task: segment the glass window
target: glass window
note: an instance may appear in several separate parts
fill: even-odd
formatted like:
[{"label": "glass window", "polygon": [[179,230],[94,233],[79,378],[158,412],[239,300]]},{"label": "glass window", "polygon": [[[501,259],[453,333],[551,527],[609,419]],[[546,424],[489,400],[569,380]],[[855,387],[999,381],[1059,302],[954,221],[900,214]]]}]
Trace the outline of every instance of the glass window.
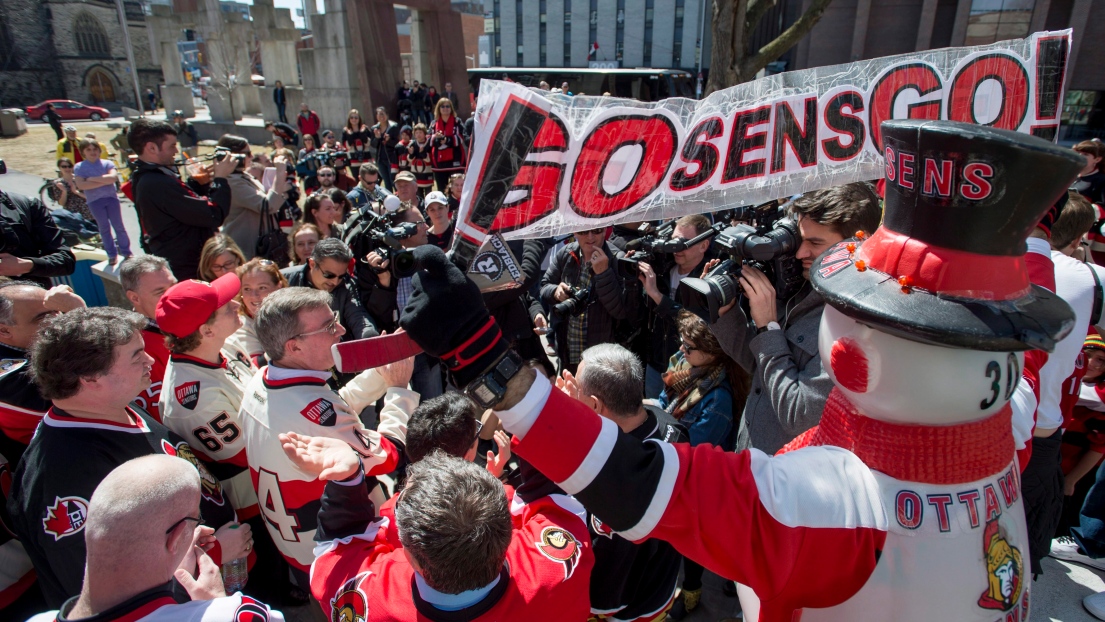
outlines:
[{"label": "glass window", "polygon": [[82,13],[74,20],[73,27],[78,53],[82,56],[102,58],[111,56],[111,49],[105,29],[98,19],[88,13]]},{"label": "glass window", "polygon": [[972,0],[968,22],[965,45],[979,45],[993,43],[998,41],[1025,37],[1029,32],[1032,14],[1035,7],[1035,0]]}]

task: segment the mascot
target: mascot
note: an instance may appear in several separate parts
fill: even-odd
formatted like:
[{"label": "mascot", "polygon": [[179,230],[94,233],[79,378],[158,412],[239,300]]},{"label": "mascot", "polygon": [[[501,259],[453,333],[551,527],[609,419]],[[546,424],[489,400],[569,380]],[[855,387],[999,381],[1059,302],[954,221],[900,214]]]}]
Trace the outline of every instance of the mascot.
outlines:
[{"label": "mascot", "polygon": [[668,540],[684,555],[755,592],[752,618],[766,621],[945,620],[989,622],[1028,619],[1027,534],[1008,403],[1021,376],[1025,350],[1050,349],[1074,327],[1074,314],[1066,303],[1029,281],[1024,256],[1027,236],[1085,164],[1079,155],[1033,136],[954,122],[909,120],[883,123],[886,199],[883,225],[869,238],[844,241],[820,256],[811,269],[812,285],[827,301],[819,336],[820,354],[836,385],[819,424],[772,457],[755,449],[731,454],[712,447],[637,441],[521,365],[480,303],[479,291],[436,248],[415,251],[422,266],[400,323],[417,343],[448,365],[456,383],[481,404],[491,405],[514,438],[514,450],[625,538]]}]

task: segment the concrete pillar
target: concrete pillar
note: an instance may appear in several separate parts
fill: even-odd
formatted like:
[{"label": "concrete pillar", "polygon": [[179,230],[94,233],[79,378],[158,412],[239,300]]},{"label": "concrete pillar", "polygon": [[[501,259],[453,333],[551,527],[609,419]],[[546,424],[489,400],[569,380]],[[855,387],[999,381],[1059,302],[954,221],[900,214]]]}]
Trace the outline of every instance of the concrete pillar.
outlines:
[{"label": "concrete pillar", "polygon": [[469,99],[469,85],[467,75],[467,63],[465,55],[461,17],[459,13],[451,10],[434,10],[425,13],[426,31],[437,44],[431,49],[430,63],[435,81],[429,82],[438,87],[439,92],[444,90],[444,84],[451,81],[458,98],[458,109],[455,113],[462,119],[466,118],[470,112]]},{"label": "concrete pillar", "polygon": [[924,0],[920,18],[915,46],[915,51],[922,51],[930,48],[938,2],[938,0]]},{"label": "concrete pillar", "polygon": [[399,52],[398,34],[395,25],[394,9],[392,4],[373,0],[350,0],[346,5],[346,16],[349,26],[351,50],[349,59],[351,72],[355,79],[357,105],[363,116],[370,120],[374,118],[372,111],[377,106],[386,106],[393,114],[397,114],[395,94],[401,81],[402,63]]},{"label": "concrete pillar", "polygon": [[965,41],[972,0],[959,0],[957,6],[950,46],[955,47],[964,45]]},{"label": "concrete pillar", "polygon": [[432,38],[427,31],[426,16],[427,11],[421,10],[411,10],[411,17],[410,40],[411,46],[411,71],[414,78],[425,84],[440,85],[440,77],[435,74],[435,67],[431,60],[431,49],[434,43]]},{"label": "concrete pillar", "polygon": [[1036,0],[1031,20],[1029,33],[1044,31],[1046,26],[1046,22],[1050,7],[1051,0]]},{"label": "concrete pillar", "polygon": [[[1067,65],[1067,76],[1073,76],[1077,68],[1077,62],[1081,46],[1087,34],[1086,30],[1079,27],[1090,23],[1090,12],[1093,4],[1092,0],[1075,0],[1074,4],[1071,11],[1070,23],[1074,28],[1072,36],[1070,55]],[[1090,36],[1101,36],[1095,34]]]},{"label": "concrete pillar", "polygon": [[856,13],[852,38],[851,52],[850,57],[851,61],[856,61],[862,59],[864,54],[870,14],[871,0],[857,0]]}]

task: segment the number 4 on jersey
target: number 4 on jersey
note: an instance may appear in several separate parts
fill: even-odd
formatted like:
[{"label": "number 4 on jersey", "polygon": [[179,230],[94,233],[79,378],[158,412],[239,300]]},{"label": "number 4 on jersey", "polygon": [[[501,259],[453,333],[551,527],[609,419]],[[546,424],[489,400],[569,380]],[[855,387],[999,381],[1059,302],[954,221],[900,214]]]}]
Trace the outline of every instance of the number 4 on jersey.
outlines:
[{"label": "number 4 on jersey", "polygon": [[260,510],[265,520],[277,529],[284,540],[291,542],[299,542],[297,530],[300,526],[297,517],[287,512],[278,480],[275,473],[262,469],[258,473],[257,492]]}]

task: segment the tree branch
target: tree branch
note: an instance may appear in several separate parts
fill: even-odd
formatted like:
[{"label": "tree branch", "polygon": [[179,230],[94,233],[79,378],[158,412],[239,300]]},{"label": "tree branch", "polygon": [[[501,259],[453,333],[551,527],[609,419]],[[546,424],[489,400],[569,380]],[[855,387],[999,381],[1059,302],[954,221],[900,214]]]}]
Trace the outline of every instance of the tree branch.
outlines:
[{"label": "tree branch", "polygon": [[776,5],[777,0],[749,0],[744,24],[745,40],[749,41],[759,22],[765,13]]},{"label": "tree branch", "polygon": [[771,42],[764,46],[751,58],[746,61],[741,68],[740,75],[745,78],[754,74],[771,62],[777,59],[811,31],[829,5],[833,0],[813,0],[812,4],[798,20]]}]

